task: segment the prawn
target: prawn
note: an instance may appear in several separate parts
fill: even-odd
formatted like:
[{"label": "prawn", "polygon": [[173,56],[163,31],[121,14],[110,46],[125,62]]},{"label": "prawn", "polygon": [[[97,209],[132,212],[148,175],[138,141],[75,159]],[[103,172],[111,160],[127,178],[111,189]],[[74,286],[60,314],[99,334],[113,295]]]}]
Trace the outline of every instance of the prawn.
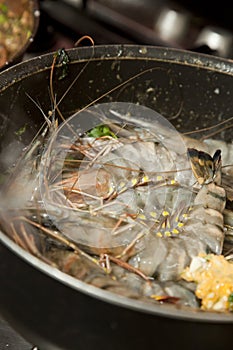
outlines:
[{"label": "prawn", "polygon": [[190,263],[191,259],[200,253],[212,252],[216,254],[222,254],[224,239],[224,224],[223,213],[226,203],[226,193],[224,189],[221,185],[221,151],[217,150],[212,158],[208,153],[194,149],[188,149],[188,155],[190,159],[193,173],[201,187],[196,196],[191,207],[189,209],[189,213],[185,223],[182,227],[182,231],[176,238],[172,238],[170,241],[166,240],[159,242],[157,238],[153,239],[153,244],[147,240],[144,250],[131,258],[131,263],[151,275],[157,274],[157,278],[162,281],[179,279],[181,273],[186,266]]}]

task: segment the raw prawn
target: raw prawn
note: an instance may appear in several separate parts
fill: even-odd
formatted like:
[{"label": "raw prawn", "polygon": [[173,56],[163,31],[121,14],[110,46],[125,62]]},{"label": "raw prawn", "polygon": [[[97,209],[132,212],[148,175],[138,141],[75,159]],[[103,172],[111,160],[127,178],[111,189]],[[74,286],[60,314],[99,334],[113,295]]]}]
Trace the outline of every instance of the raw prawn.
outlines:
[{"label": "raw prawn", "polygon": [[[221,254],[224,240],[224,225],[223,214],[226,200],[225,191],[221,186],[221,155],[219,151],[211,157],[207,152],[209,145],[204,142],[197,147],[197,141],[180,135],[172,126],[156,113],[144,107],[126,103],[111,103],[94,106],[74,115],[60,126],[53,129],[48,139],[44,138],[39,150],[36,167],[32,167],[35,153],[23,159],[21,165],[30,165],[33,187],[20,203],[21,193],[13,193],[14,185],[21,182],[22,173],[19,173],[5,190],[9,197],[6,202],[7,206],[0,211],[3,217],[7,211],[9,221],[16,222],[13,226],[4,222],[3,229],[17,239],[26,250],[28,246],[24,239],[30,225],[35,228],[32,235],[43,235],[41,248],[35,254],[44,256],[51,261],[56,260],[57,266],[85,281],[124,294],[134,297],[152,297],[150,301],[168,296],[180,299],[181,303],[194,307],[199,305],[193,293],[180,279],[181,272],[199,252]],[[59,248],[66,259],[58,262],[48,247],[52,241],[55,248]],[[105,133],[94,137],[92,131],[98,125],[106,125]],[[194,146],[203,152],[192,149],[187,152],[191,159],[192,171],[186,152],[187,146]],[[79,260],[83,266],[82,271],[78,270]],[[88,274],[86,270],[90,271],[93,266],[93,273]],[[195,185],[195,175],[199,185]],[[20,231],[20,235],[16,235],[16,229]],[[125,293],[132,286],[132,291]],[[74,252],[67,251],[67,247]]]},{"label": "raw prawn", "polygon": [[152,274],[157,273],[160,280],[171,280],[179,278],[180,274],[190,261],[190,259],[201,253],[210,251],[216,254],[221,254],[224,240],[224,222],[222,214],[224,210],[226,202],[226,194],[224,188],[220,186],[221,180],[221,153],[218,149],[212,158],[209,154],[192,149],[188,149],[188,153],[191,161],[193,172],[199,183],[202,186],[195,198],[182,231],[174,240],[169,242],[163,241],[161,250],[160,246],[156,241],[153,248],[150,244],[140,253],[135,255],[131,260],[137,267],[143,270],[149,266],[150,271],[146,271]]}]

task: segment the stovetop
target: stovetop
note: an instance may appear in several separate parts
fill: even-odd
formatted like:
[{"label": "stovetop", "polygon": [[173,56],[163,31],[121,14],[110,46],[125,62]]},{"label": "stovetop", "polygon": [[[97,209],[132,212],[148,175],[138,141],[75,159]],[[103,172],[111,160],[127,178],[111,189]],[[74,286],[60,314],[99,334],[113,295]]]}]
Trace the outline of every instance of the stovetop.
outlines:
[{"label": "stovetop", "polygon": [[[41,14],[39,29],[30,51],[26,53],[25,58],[29,58],[35,56],[62,48],[71,48],[82,35],[90,35],[94,40],[96,44],[120,44],[129,43],[155,45],[182,48],[190,50],[213,54],[224,57],[233,58],[233,28],[224,28],[215,21],[194,15],[189,9],[180,7],[176,1],[162,0],[68,0],[40,0]],[[15,332],[0,316],[0,350],[27,350],[36,349]]]},{"label": "stovetop", "polygon": [[73,47],[76,41],[85,34],[91,36],[96,44],[143,44],[173,47],[211,54],[223,57],[233,58],[233,28],[228,25],[222,26],[224,20],[221,16],[221,11],[219,11],[219,21],[216,20],[216,14],[213,19],[202,17],[196,13],[181,5],[182,1],[178,0],[120,0],[116,1],[112,0],[40,0],[41,14],[41,19],[38,33],[34,45],[32,46],[34,54],[42,53],[59,48],[63,45],[66,48]]}]

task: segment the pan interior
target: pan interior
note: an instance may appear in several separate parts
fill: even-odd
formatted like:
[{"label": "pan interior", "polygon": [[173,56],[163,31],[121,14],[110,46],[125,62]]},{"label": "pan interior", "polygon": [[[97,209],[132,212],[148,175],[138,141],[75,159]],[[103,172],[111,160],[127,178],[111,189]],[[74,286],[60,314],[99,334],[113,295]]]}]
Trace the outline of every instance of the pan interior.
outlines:
[{"label": "pan interior", "polygon": [[[216,122],[221,123],[231,117],[233,112],[232,97],[232,66],[230,62],[207,57],[189,53],[148,47],[146,51],[140,47],[109,47],[102,47],[72,50],[68,51],[70,58],[67,76],[60,81],[62,66],[55,68],[53,88],[62,114],[66,119],[93,101],[100,103],[118,102],[138,103],[158,112],[170,122],[178,131],[183,133],[205,129],[204,134],[208,136],[215,128]],[[0,78],[1,126],[0,170],[3,175],[15,164],[20,154],[28,145],[45,120],[41,110],[47,115],[52,108],[51,96],[49,92],[50,69],[53,59],[53,55],[47,55],[34,61],[36,69],[30,73],[31,61],[20,64],[1,74]],[[173,306],[167,305],[148,307],[142,302],[130,300],[98,289],[92,286],[87,286],[71,277],[50,267],[29,254],[1,234],[1,241],[17,254],[30,263],[44,272],[73,288],[83,291],[95,297],[127,307],[150,311],[171,317],[179,317],[204,321],[232,322],[232,315],[223,315],[184,310],[178,310]],[[230,123],[213,137],[225,141],[231,141],[231,130]],[[198,140],[200,136],[196,131],[192,136]],[[15,76],[13,83],[9,77]],[[211,127],[211,132],[207,128]]]}]

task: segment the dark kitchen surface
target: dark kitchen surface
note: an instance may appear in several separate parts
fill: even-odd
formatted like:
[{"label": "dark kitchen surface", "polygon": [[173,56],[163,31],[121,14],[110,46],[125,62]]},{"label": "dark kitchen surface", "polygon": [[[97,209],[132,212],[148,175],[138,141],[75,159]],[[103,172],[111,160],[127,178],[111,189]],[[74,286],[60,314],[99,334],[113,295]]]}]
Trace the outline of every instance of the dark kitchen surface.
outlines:
[{"label": "dark kitchen surface", "polygon": [[[27,342],[12,329],[0,316],[0,350],[32,350],[34,347]],[[34,350],[36,350],[35,347]]]},{"label": "dark kitchen surface", "polygon": [[[232,20],[228,21],[232,11],[228,8],[227,12],[223,2],[220,8],[217,1],[218,10],[207,11],[208,6],[213,6],[213,2],[203,1],[187,1],[146,0],[128,1],[120,0],[116,1],[110,0],[40,0],[40,8],[41,12],[39,30],[33,45],[24,58],[28,58],[61,48],[70,48],[74,46],[76,41],[84,35],[90,35],[94,40],[96,44],[132,43],[167,46],[187,49],[207,53],[212,53],[224,57],[233,58],[233,33]],[[33,350],[33,345],[28,343],[11,328],[0,316],[0,350]]]}]

